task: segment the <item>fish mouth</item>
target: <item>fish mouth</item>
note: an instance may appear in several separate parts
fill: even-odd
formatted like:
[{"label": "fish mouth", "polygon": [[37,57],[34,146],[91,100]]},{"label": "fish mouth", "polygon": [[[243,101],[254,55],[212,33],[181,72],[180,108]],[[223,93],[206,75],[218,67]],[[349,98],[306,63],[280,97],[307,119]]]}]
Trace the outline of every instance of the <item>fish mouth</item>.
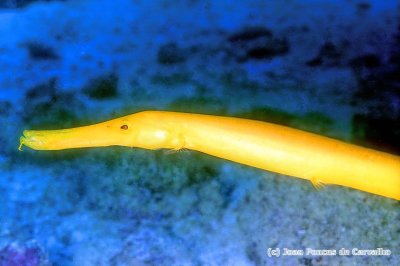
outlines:
[{"label": "fish mouth", "polygon": [[49,149],[48,140],[49,132],[51,131],[30,130],[24,130],[21,137],[20,138],[20,143],[18,148],[21,152],[22,150],[23,145],[24,145],[32,149],[39,150],[45,150]]},{"label": "fish mouth", "polygon": [[19,150],[22,151],[23,145],[35,150],[57,150],[69,148],[75,148],[74,142],[80,143],[81,145],[85,146],[84,144],[88,145],[88,141],[84,141],[78,138],[75,130],[71,129],[61,129],[59,130],[24,130],[20,139]]},{"label": "fish mouth", "polygon": [[20,136],[20,141],[19,145],[18,150],[22,151],[23,144],[24,145],[28,147],[33,148],[32,146],[35,146],[35,142],[37,144],[41,144],[42,142],[33,136],[32,131],[28,130],[24,130],[21,137]]}]

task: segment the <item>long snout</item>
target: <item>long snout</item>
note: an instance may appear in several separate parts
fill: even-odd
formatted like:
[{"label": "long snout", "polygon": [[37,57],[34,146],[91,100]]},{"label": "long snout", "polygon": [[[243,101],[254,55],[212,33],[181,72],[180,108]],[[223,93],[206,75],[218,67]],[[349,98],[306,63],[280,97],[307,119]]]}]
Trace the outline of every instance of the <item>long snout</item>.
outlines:
[{"label": "long snout", "polygon": [[102,124],[67,129],[53,130],[25,130],[20,138],[19,150],[22,150],[22,146],[24,145],[36,150],[57,150],[88,147],[107,146],[116,145],[118,141]]}]

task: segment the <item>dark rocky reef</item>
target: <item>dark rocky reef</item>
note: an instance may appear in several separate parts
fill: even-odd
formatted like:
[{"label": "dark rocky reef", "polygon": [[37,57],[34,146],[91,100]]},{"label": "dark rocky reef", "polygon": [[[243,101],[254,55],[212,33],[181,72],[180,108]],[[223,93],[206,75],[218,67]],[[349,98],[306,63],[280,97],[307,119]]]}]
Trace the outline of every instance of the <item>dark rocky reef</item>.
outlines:
[{"label": "dark rocky reef", "polygon": [[84,93],[91,98],[99,100],[102,100],[116,97],[118,94],[117,83],[118,85],[118,79],[116,75],[112,74],[106,77],[101,77],[91,80],[89,83],[83,90]]},{"label": "dark rocky reef", "polygon": [[170,42],[170,43],[165,44],[160,47],[157,56],[157,60],[159,64],[164,65],[169,65],[181,63],[185,62],[187,58],[187,51],[184,49],[180,47],[174,42]]},{"label": "dark rocky reef", "polygon": [[43,44],[38,42],[29,42],[23,45],[26,48],[31,59],[36,60],[57,60],[61,57],[56,53],[55,49],[48,45]]},{"label": "dark rocky reef", "polygon": [[377,54],[365,54],[352,59],[350,64],[357,79],[359,86],[353,98],[353,104],[358,105],[364,105],[367,103],[367,111],[364,113],[356,114],[353,118],[353,135],[354,141],[364,145],[394,153],[400,154],[400,61],[400,24],[397,33],[393,38],[393,46],[390,54],[389,59],[382,58]]},{"label": "dark rocky reef", "polygon": [[31,4],[35,2],[57,2],[55,1],[61,2],[66,1],[68,0],[3,0],[1,1],[0,2],[0,8],[22,8]]},{"label": "dark rocky reef", "polygon": [[228,53],[233,55],[237,60],[237,61],[242,62],[253,59],[258,60],[270,59],[277,56],[281,56],[287,54],[290,49],[289,41],[285,38],[274,37],[272,31],[264,27],[248,27],[232,34],[228,38],[229,46]]},{"label": "dark rocky reef", "polygon": [[339,48],[334,44],[331,42],[325,42],[320,48],[320,49],[317,55],[308,61],[307,60],[306,65],[310,67],[325,66],[336,66],[340,64],[340,60],[342,55]]}]

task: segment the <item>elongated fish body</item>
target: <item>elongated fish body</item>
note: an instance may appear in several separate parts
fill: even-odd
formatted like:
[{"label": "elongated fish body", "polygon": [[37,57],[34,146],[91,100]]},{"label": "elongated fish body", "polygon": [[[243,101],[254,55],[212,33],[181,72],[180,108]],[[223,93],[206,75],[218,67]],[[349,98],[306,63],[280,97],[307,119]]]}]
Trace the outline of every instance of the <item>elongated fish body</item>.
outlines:
[{"label": "elongated fish body", "polygon": [[20,140],[20,147],[24,145],[39,150],[57,150],[61,149],[117,145],[143,148],[148,149],[189,149],[198,151],[221,158],[266,170],[309,180],[317,186],[324,184],[330,184],[341,185],[395,199],[400,200],[400,157],[386,153],[350,144],[315,134],[275,124],[245,119],[198,114],[158,111],[145,111],[105,122],[83,127],[69,129],[37,131],[33,130],[26,130]]}]

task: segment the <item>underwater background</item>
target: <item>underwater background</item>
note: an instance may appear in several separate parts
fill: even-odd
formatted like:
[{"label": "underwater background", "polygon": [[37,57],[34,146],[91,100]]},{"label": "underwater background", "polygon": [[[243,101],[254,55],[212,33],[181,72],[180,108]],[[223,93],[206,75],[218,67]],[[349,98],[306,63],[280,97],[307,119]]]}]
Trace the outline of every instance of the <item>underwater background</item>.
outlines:
[{"label": "underwater background", "polygon": [[[400,3],[395,0],[283,0],[279,1],[179,0],[83,0],[47,1],[0,0],[0,166],[0,266],[76,265],[80,266],[101,265],[400,265],[400,206],[398,201],[343,187],[326,186],[318,190],[309,182],[237,164],[192,151],[172,152],[115,147],[50,151],[18,150],[19,138],[24,129],[56,129],[90,124],[145,110],[169,110],[241,117],[278,123],[400,155]],[[390,249],[391,256],[328,256],[316,255],[268,257],[268,248],[312,249]]]}]

